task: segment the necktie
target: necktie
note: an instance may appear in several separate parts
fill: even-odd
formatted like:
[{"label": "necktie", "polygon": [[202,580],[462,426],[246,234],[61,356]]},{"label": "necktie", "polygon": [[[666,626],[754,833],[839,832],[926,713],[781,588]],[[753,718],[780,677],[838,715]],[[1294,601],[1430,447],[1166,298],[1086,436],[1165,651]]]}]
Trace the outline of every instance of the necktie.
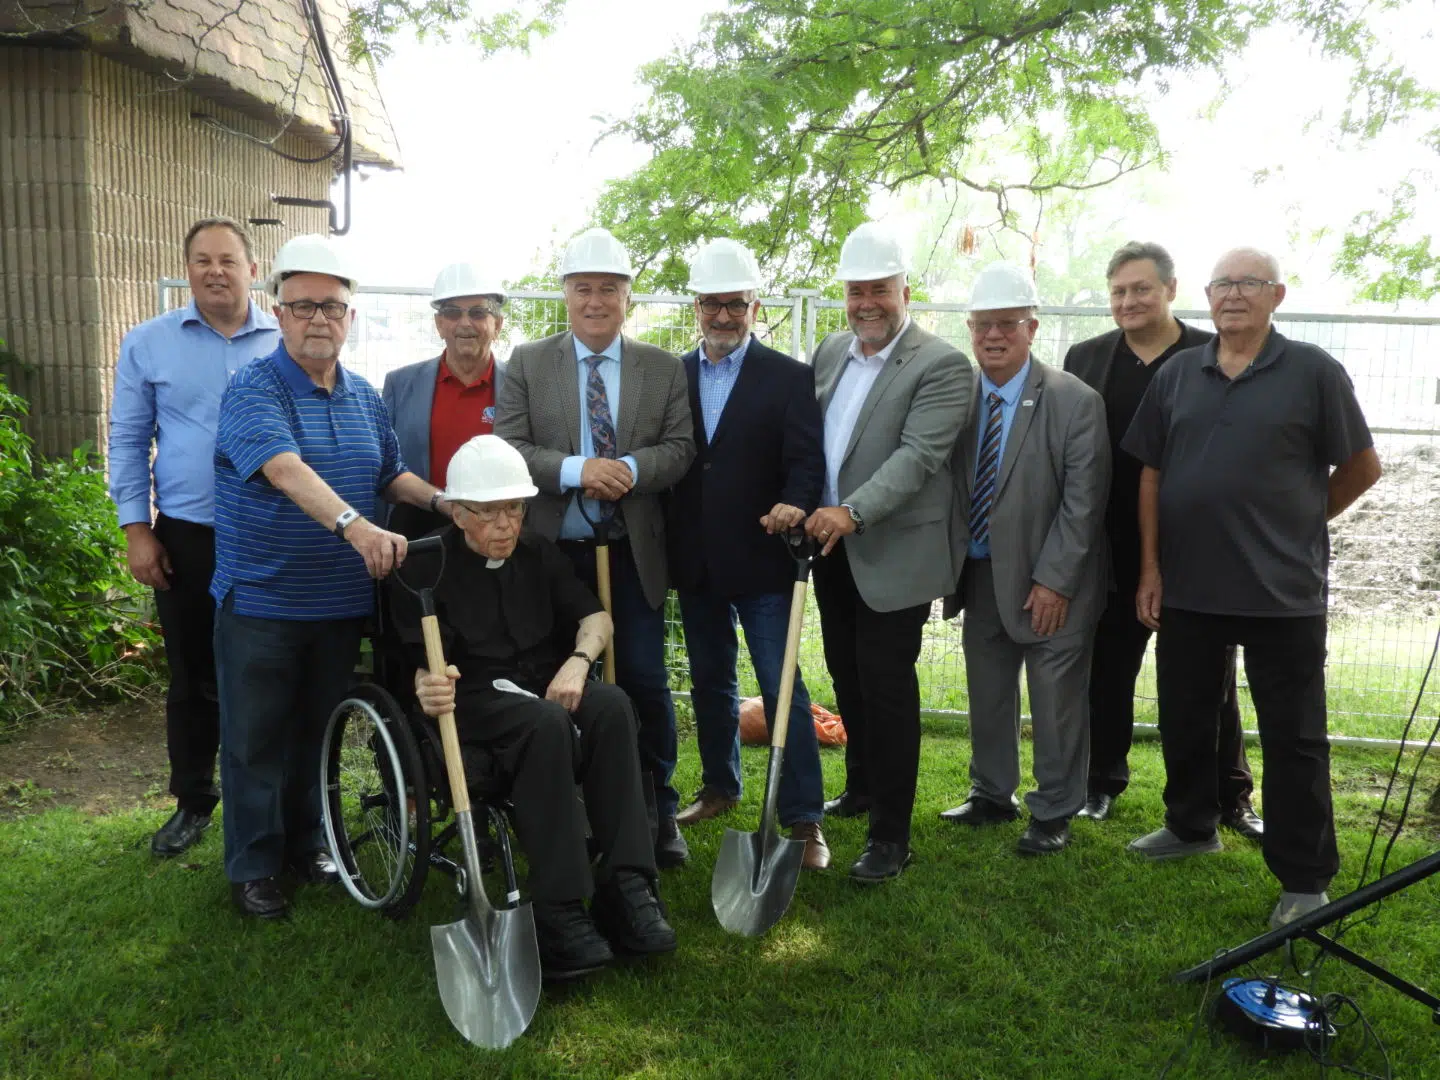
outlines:
[{"label": "necktie", "polygon": [[989,515],[993,502],[998,474],[1003,400],[999,394],[991,392],[987,397],[988,411],[985,429],[978,455],[969,521],[971,541],[975,543],[985,543],[988,539]]},{"label": "necktie", "polygon": [[595,457],[616,458],[616,436],[605,386],[599,371],[599,364],[607,358],[599,354],[586,357],[585,361],[589,367],[587,379],[586,403]]}]

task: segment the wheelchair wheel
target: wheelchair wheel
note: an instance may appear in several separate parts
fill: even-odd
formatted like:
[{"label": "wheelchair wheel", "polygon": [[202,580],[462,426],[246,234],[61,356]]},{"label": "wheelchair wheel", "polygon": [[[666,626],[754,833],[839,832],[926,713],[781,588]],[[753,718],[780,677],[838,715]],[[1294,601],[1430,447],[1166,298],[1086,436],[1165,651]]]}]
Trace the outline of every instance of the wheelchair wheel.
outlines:
[{"label": "wheelchair wheel", "polygon": [[324,737],[321,780],[324,792],[324,820],[329,846],[340,870],[342,884],[359,904],[399,918],[417,902],[423,886],[430,855],[430,806],[419,750],[403,710],[389,693],[373,684],[362,684],[337,706],[329,720]]}]

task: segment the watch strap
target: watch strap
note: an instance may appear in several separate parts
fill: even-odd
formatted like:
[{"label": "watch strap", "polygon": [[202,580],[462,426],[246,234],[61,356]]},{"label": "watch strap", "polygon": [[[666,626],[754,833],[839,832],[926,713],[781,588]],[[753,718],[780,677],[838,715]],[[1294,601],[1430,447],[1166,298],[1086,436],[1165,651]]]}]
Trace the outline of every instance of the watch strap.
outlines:
[{"label": "watch strap", "polygon": [[337,537],[343,540],[346,528],[362,516],[359,512],[352,507],[347,507],[337,516],[332,530]]}]

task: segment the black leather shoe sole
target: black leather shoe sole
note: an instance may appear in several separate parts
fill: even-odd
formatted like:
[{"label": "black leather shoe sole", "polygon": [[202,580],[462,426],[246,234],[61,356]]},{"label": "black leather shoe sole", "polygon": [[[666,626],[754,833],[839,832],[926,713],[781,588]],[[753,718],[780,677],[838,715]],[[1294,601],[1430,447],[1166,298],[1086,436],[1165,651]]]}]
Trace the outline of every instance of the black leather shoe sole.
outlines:
[{"label": "black leather shoe sole", "polygon": [[835,799],[826,801],[823,805],[823,811],[826,816],[841,818],[852,818],[867,814],[871,809],[873,800],[862,797],[853,797],[846,792]]},{"label": "black leather shoe sole", "polygon": [[167,858],[182,854],[200,840],[211,822],[210,816],[177,810],[152,837],[151,850],[154,855]]},{"label": "black leather shoe sole", "polygon": [[1019,819],[1019,811],[1013,808],[1008,808],[981,798],[970,798],[957,807],[939,813],[940,820],[972,826],[983,826],[1008,823]]},{"label": "black leather shoe sole", "polygon": [[1038,855],[1059,853],[1068,845],[1070,837],[1068,823],[1041,823],[1032,821],[1017,842],[1017,849],[1023,854]]},{"label": "black leather shoe sole", "polygon": [[901,857],[875,857],[868,850],[849,869],[849,879],[862,884],[875,884],[896,878],[912,861],[912,853],[907,849]]}]

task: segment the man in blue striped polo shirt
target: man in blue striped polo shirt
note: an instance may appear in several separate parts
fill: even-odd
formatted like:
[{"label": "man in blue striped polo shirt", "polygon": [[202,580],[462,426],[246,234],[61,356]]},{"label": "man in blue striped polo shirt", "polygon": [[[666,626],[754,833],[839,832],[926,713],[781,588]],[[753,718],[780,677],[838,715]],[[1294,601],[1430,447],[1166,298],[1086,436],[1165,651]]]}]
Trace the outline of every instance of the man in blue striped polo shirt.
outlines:
[{"label": "man in blue striped polo shirt", "polygon": [[222,399],[215,455],[216,496],[215,647],[220,707],[225,863],[234,901],[243,914],[272,918],[285,915],[288,906],[277,879],[287,869],[303,881],[328,884],[339,878],[324,847],[319,775],[321,739],[329,713],[351,684],[362,628],[374,605],[371,579],[383,577],[404,560],[406,540],[372,523],[378,497],[437,509],[437,490],[405,469],[381,397],[369,383],[337,362],[350,325],[354,276],[328,238],[300,235],[281,248],[269,280],[283,342],[275,351],[237,374]]}]

